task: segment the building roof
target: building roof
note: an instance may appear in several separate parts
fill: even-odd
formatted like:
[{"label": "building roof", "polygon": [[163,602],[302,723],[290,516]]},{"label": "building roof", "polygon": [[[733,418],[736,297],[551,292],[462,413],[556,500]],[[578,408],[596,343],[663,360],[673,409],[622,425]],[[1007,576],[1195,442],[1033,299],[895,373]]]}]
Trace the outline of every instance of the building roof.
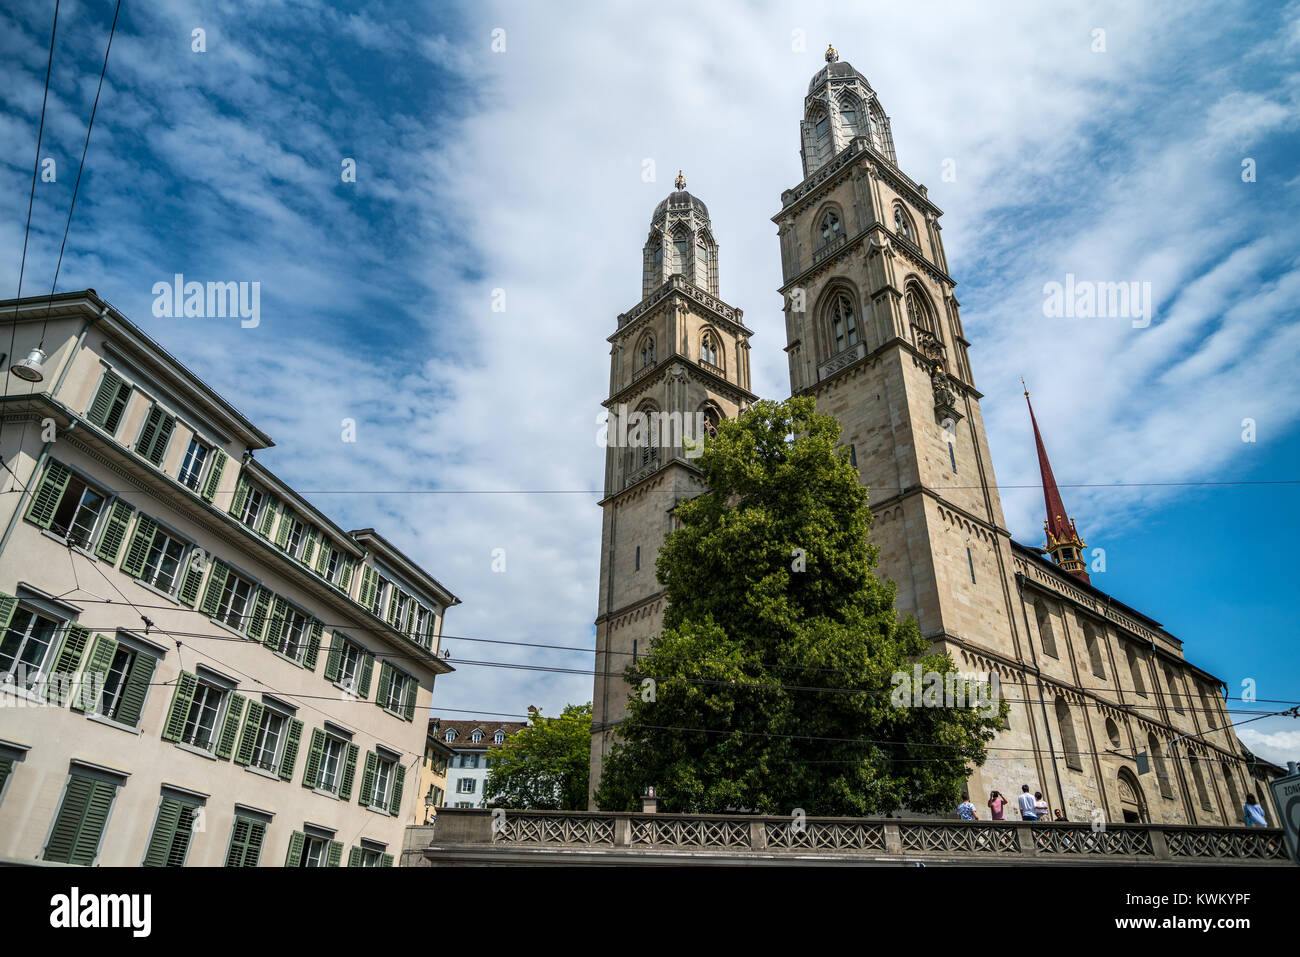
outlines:
[{"label": "building roof", "polygon": [[652,223],[662,220],[667,214],[670,209],[677,210],[693,210],[698,213],[702,220],[709,220],[709,212],[704,202],[686,190],[680,189],[673,192],[656,206],[652,218]]},{"label": "building roof", "polygon": [[[528,722],[515,722],[445,719],[434,717],[429,721],[429,734],[442,740],[447,730],[455,730],[456,736],[454,741],[445,743],[456,749],[502,747],[494,742],[495,732],[500,730],[505,732],[506,738],[528,726]],[[482,730],[484,739],[477,743],[472,742],[472,735],[475,730]]]},{"label": "building roof", "polygon": [[830,80],[849,80],[855,78],[859,80],[870,90],[870,86],[865,76],[846,61],[837,60],[829,63],[815,74],[809,82],[808,91],[809,96],[820,86]]}]

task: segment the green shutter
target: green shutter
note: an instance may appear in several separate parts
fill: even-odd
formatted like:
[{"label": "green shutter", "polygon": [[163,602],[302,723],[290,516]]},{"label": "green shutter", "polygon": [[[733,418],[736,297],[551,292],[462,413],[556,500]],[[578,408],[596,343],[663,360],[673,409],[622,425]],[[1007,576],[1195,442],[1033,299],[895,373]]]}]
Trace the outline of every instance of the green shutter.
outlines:
[{"label": "green shutter", "polygon": [[344,557],[338,587],[344,594],[349,594],[353,575],[355,568],[355,560],[349,557]]},{"label": "green shutter", "polygon": [[105,369],[98,389],[86,413],[86,417],[94,424],[102,428],[106,427],[109,414],[121,388],[125,384],[122,378],[111,369]]},{"label": "green shutter", "polygon": [[156,466],[161,466],[175,425],[175,419],[169,415],[156,403],[150,409],[135,448],[136,453]]},{"label": "green shutter", "polygon": [[181,739],[197,687],[197,676],[191,673],[183,671],[179,675],[166,722],[161,736],[165,740],[176,742]]},{"label": "green shutter", "polygon": [[348,743],[347,752],[340,781],[339,795],[342,800],[347,801],[351,799],[352,790],[354,782],[359,748],[356,744]]},{"label": "green shutter", "polygon": [[301,860],[306,838],[305,833],[300,831],[293,831],[285,863],[285,867],[297,867],[301,866]]},{"label": "green shutter", "polygon": [[304,655],[303,666],[310,671],[314,671],[317,662],[323,629],[323,624],[318,620],[313,620],[306,650]]},{"label": "green shutter", "polygon": [[403,707],[403,715],[406,721],[412,721],[414,717],[418,687],[418,683],[412,675],[406,677],[407,682]]},{"label": "green shutter", "polygon": [[331,841],[329,844],[326,866],[333,867],[337,867],[340,865],[343,847],[343,842]]},{"label": "green shutter", "polygon": [[299,749],[304,723],[298,719],[289,719],[289,730],[284,751],[279,770],[279,777],[283,780],[291,780]]},{"label": "green shutter", "polygon": [[155,656],[138,651],[133,658],[126,677],[115,718],[119,722],[135,728],[139,725],[143,707],[157,662]]},{"label": "green shutter", "polygon": [[43,475],[26,514],[26,518],[44,529],[48,529],[65,491],[71,474],[70,470],[60,462],[49,460]]},{"label": "green shutter", "polygon": [[329,555],[332,547],[328,543],[323,537],[317,555],[315,569],[318,576],[324,576],[328,567]]},{"label": "green shutter", "polygon": [[392,854],[381,854],[381,867],[392,867],[394,863],[394,858]]},{"label": "green shutter", "polygon": [[268,616],[268,609],[271,601],[272,593],[264,587],[259,587],[258,592],[254,600],[253,607],[246,631],[247,635],[252,639],[260,641],[265,630]]},{"label": "green shutter", "polygon": [[380,663],[380,674],[378,688],[374,703],[382,707],[386,706],[391,690],[393,675],[392,669],[386,660]]},{"label": "green shutter", "polygon": [[229,849],[226,860],[226,867],[252,867],[258,864],[261,847],[265,836],[266,822],[240,816],[236,816]]},{"label": "green shutter", "polygon": [[186,562],[185,571],[178,593],[178,599],[188,607],[194,608],[199,598],[200,588],[207,561],[197,561],[200,554],[206,554],[200,548],[192,547],[189,552]]},{"label": "green shutter", "polygon": [[13,763],[13,759],[9,758],[0,758],[0,794],[3,794],[4,788],[8,778],[12,770]]},{"label": "green shutter", "polygon": [[331,640],[324,673],[324,677],[329,681],[337,681],[339,674],[344,640],[336,631],[331,634]]},{"label": "green shutter", "polygon": [[72,678],[83,658],[90,636],[90,630],[77,624],[69,624],[67,628],[58,654],[55,659],[55,664],[49,677],[47,700],[60,706],[66,704],[72,688]]},{"label": "green shutter", "polygon": [[286,615],[288,609],[287,602],[281,597],[277,595],[274,599],[270,620],[270,625],[263,643],[268,647],[273,648],[277,646],[284,628]]},{"label": "green shutter", "polygon": [[369,695],[374,662],[374,655],[366,651],[363,656],[363,660],[361,664],[361,671],[356,693],[361,698],[367,698]]},{"label": "green shutter", "polygon": [[280,522],[275,539],[275,544],[283,550],[286,546],[289,538],[289,534],[296,519],[296,513],[286,505],[283,510]]},{"label": "green shutter", "polygon": [[401,762],[397,760],[394,764],[394,780],[391,800],[389,810],[390,815],[396,817],[400,815],[406,769]]},{"label": "green shutter", "polygon": [[163,798],[142,866],[153,867],[161,867],[167,865],[182,817],[185,809],[181,802],[171,798]]},{"label": "green shutter", "polygon": [[0,593],[0,631],[7,629],[11,623],[13,615],[18,606],[18,600],[15,596],[4,593]]},{"label": "green shutter", "polygon": [[241,718],[246,698],[239,694],[232,692],[230,702],[218,741],[216,752],[216,757],[223,759],[231,759],[236,742]]},{"label": "green shutter", "polygon": [[[104,683],[118,648],[118,641],[102,633],[96,635],[80,684],[71,706],[73,710],[81,711],[92,710],[98,712]],[[94,700],[85,699],[94,692]]]},{"label": "green shutter", "polygon": [[391,625],[396,627],[397,623],[397,615],[400,604],[401,591],[395,583],[391,588],[387,612],[385,620]]},{"label": "green shutter", "polygon": [[310,568],[315,550],[318,533],[315,526],[309,526],[305,534],[299,561],[306,566]]},{"label": "green shutter", "polygon": [[245,475],[241,472],[229,511],[229,514],[238,516],[243,508],[249,492],[249,484]]},{"label": "green shutter", "polygon": [[140,512],[121,570],[134,578],[142,575],[149,550],[159,527],[157,521]]},{"label": "green shutter", "polygon": [[108,517],[101,533],[96,555],[111,565],[115,565],[126,537],[126,533],[135,509],[120,498],[116,498],[108,511]]},{"label": "green shutter", "polygon": [[215,497],[228,457],[225,452],[219,450],[215,450],[215,456],[203,486],[201,496],[205,501],[212,502]]},{"label": "green shutter", "polygon": [[258,531],[264,537],[269,537],[274,523],[275,517],[280,507],[279,501],[272,498],[268,494],[265,508],[260,527]]},{"label": "green shutter", "polygon": [[235,763],[246,766],[251,763],[257,735],[264,709],[263,705],[257,702],[250,701],[248,707],[237,752],[234,757]]},{"label": "green shutter", "polygon": [[370,796],[373,789],[378,757],[375,751],[367,751],[358,802],[364,806],[368,806]]},{"label": "green shutter", "polygon": [[93,864],[116,790],[116,785],[74,773],[70,778],[43,856],[43,860],[87,866]]},{"label": "green shutter", "polygon": [[243,866],[256,866],[260,859],[260,851],[264,842],[267,824],[263,821],[252,821],[250,824],[248,841],[244,857]]},{"label": "green shutter", "polygon": [[362,859],[362,847],[354,845],[350,849],[349,854],[348,867],[360,867]]},{"label": "green shutter", "polygon": [[313,728],[307,762],[302,781],[303,787],[314,788],[318,782],[320,766],[326,737],[323,729]]},{"label": "green shutter", "polygon": [[215,559],[211,562],[212,569],[200,608],[203,613],[209,616],[215,616],[219,609],[220,599],[230,572],[230,566],[220,560]]},{"label": "green shutter", "polygon": [[161,467],[175,426],[175,418],[169,415],[163,415],[160,421],[157,433],[152,447],[145,457],[156,466]]}]

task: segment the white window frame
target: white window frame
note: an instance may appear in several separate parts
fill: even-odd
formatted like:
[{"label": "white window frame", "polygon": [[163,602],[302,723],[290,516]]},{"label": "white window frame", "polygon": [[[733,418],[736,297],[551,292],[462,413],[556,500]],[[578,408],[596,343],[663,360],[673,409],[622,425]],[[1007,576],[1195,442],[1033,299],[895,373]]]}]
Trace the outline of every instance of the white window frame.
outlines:
[{"label": "white window frame", "polygon": [[[210,443],[203,440],[191,430],[191,438],[178,469],[177,479],[180,484],[194,492],[201,492],[204,480],[214,457],[215,447]],[[192,485],[186,481],[186,469],[190,461],[193,451],[196,446],[204,450],[203,458],[199,465],[198,472],[193,476],[194,480]]]},{"label": "white window frame", "polygon": [[[8,692],[18,691],[29,696],[39,691],[39,684],[47,676],[57,654],[57,648],[72,623],[68,617],[55,614],[46,608],[20,598],[18,606],[14,610],[13,619],[26,610],[32,617],[26,628],[26,632],[15,650],[13,664],[9,666],[0,665],[0,682]],[[30,626],[38,617],[54,623],[49,642],[42,653],[41,660],[34,665],[22,665],[21,653],[31,639]],[[12,617],[10,626],[0,633],[0,645],[14,629]],[[16,680],[20,665],[27,669],[23,674],[25,683],[20,687]]]}]

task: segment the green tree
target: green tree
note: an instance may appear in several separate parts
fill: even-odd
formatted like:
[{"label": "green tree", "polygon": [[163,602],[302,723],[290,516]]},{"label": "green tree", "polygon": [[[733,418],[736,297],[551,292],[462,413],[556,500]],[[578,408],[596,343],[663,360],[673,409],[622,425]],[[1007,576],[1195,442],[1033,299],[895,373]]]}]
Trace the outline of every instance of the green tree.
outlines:
[{"label": "green tree", "polygon": [[587,806],[591,741],[592,705],[588,703],[581,705],[567,705],[560,716],[548,718],[532,708],[532,724],[509,736],[504,746],[492,753],[492,763],[485,786],[486,805],[518,809],[565,810],[585,810]]},{"label": "green tree", "polygon": [[630,709],[605,765],[597,800],[604,809],[634,809],[646,786],[655,786],[664,810],[703,813],[742,809],[785,814],[796,808],[822,815],[882,815],[904,807],[929,813],[955,807],[970,764],[983,764],[987,744],[1008,710],[1005,701],[991,715],[974,707],[898,707],[891,701],[892,677],[920,662],[923,672],[953,673],[948,654],[930,654],[913,618],[898,620],[894,584],[876,578],[877,549],[867,541],[871,516],[857,472],[837,444],[840,429],[833,418],[816,412],[811,397],[780,402],[760,401],[738,419],[724,422],[696,460],[710,491],[677,506],[678,528],[669,535],[657,559],[657,574],[669,598],[663,629],[646,656],[626,669]]}]

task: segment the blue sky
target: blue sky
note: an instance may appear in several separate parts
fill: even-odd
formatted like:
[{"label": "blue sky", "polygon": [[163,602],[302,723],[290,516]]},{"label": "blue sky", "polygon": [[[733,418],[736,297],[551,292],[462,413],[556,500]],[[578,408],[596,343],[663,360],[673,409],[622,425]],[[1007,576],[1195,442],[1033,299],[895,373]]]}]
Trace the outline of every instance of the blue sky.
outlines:
[{"label": "blue sky", "polygon": [[[710,208],[720,248],[721,292],[753,329],[754,390],[769,397],[787,395],[776,232],[769,219],[799,175],[797,129],[804,93],[828,40],[870,79],[891,119],[901,167],[939,204],[1008,523],[1018,540],[1040,542],[1042,504],[1019,376],[1027,379],[1065,500],[1089,545],[1106,549],[1107,570],[1093,582],[1180,636],[1190,659],[1236,688],[1253,677],[1261,698],[1300,700],[1293,578],[1296,485],[1188,485],[1296,480],[1300,436],[1298,206],[1300,4],[1004,2],[995,13],[927,3],[886,10],[826,3],[596,4],[555,9],[526,3],[332,5],[270,1],[124,5],[59,288],[94,287],[246,412],[279,443],[260,458],[347,527],[376,526],[466,600],[447,617],[447,634],[590,647],[600,541],[595,494],[604,466],[595,421],[608,381],[607,334],[640,294],[640,250],[651,211],[680,167]],[[113,4],[102,0],[62,3],[43,154],[57,160],[57,182],[38,184],[24,293],[48,291]],[[0,290],[15,292],[53,3],[18,0],[1,13]],[[436,691],[439,708],[550,712],[590,697],[589,677],[464,665]],[[262,325],[153,318],[151,286],[179,271],[190,279],[260,281]],[[1045,318],[1042,286],[1069,273],[1086,280],[1151,282],[1156,318],[1143,330],[1126,320]],[[589,669],[590,656],[451,639],[453,657]],[[1275,759],[1300,756],[1300,722],[1275,718],[1242,730],[1243,740]],[[358,420],[358,443],[339,440],[345,417]],[[343,159],[357,161],[356,183],[341,181]],[[1257,441],[1240,440],[1244,418],[1256,420]],[[429,494],[451,490],[513,490],[515,494]],[[491,571],[496,548],[506,549],[506,572]],[[191,50],[194,29],[205,30],[206,52]],[[493,289],[505,290],[505,312],[491,309]]]}]

